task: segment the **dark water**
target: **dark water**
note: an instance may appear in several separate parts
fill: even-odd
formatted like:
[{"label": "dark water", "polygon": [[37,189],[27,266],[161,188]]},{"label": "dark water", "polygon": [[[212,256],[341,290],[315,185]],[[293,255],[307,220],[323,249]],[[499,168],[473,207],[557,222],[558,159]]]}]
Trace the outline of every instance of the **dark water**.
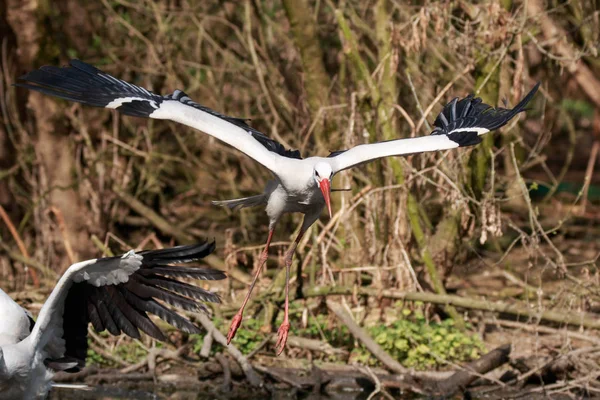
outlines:
[{"label": "dark water", "polygon": [[[149,387],[145,388],[127,388],[112,386],[103,386],[91,387],[87,390],[59,388],[53,390],[50,396],[50,400],[93,400],[101,399],[105,400],[114,399],[167,400],[201,400],[224,399],[256,400],[269,399],[282,400],[287,399],[310,400],[364,400],[368,398],[370,393],[359,391],[344,391],[321,394],[314,394],[287,389],[270,388],[267,390],[254,389],[248,385],[236,385],[229,392],[224,392],[218,384],[212,385],[208,384],[203,388],[190,389],[186,388],[181,389],[173,386],[166,388]],[[375,399],[382,398],[376,395]]]}]

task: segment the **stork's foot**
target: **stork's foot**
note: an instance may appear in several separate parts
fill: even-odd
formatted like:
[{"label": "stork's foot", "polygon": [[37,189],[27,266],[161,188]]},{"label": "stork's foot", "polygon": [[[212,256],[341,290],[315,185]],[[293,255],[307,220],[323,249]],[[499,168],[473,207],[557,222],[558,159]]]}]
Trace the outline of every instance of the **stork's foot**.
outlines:
[{"label": "stork's foot", "polygon": [[242,313],[238,312],[233,318],[228,332],[227,339],[227,344],[229,345],[232,339],[234,338],[237,331],[241,324],[242,318]]},{"label": "stork's foot", "polygon": [[289,322],[285,321],[280,325],[280,326],[278,330],[278,339],[275,346],[276,348],[276,353],[278,357],[283,351],[286,345],[288,337],[288,334],[290,326]]}]

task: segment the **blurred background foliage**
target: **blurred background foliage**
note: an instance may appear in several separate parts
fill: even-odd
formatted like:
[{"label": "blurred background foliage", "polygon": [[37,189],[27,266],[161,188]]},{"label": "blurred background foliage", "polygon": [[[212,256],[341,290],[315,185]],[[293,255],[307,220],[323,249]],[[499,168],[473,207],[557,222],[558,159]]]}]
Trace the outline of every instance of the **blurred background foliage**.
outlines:
[{"label": "blurred background foliage", "polygon": [[[597,55],[600,26],[597,1],[555,1],[254,0],[240,1],[194,0],[106,0],[96,1],[1,0],[0,5],[1,64],[0,89],[0,204],[5,211],[0,229],[0,275],[4,285],[31,302],[40,301],[26,287],[46,293],[58,274],[74,261],[135,248],[187,243],[203,238],[216,238],[219,251],[207,262],[230,273],[231,279],[218,288],[225,305],[214,310],[224,330],[240,300],[267,232],[267,218],[262,208],[232,212],[212,206],[210,201],[252,195],[261,191],[270,176],[260,165],[206,135],[174,123],[125,117],[113,112],[63,102],[11,87],[19,75],[45,64],[62,65],[77,57],[115,76],[164,95],[180,88],[196,101],[224,114],[251,119],[251,125],[305,156],[322,155],[362,143],[429,134],[434,118],[448,100],[474,93],[493,106],[514,105],[538,80],[543,82],[527,113],[475,148],[382,160],[338,174],[333,187],[352,189],[334,194],[334,218],[321,218],[297,249],[303,287],[355,288],[345,300],[379,343],[399,357],[408,336],[396,331],[410,331],[428,339],[456,327],[459,336],[467,319],[484,338],[486,316],[481,312],[459,313],[455,308],[391,303],[380,291],[451,293],[494,301],[522,302],[538,310],[598,311],[600,176],[594,169],[600,136],[600,62]],[[283,279],[280,260],[301,220],[294,214],[279,223],[272,255],[255,296],[253,331],[271,332],[278,316]],[[295,301],[293,328],[298,335],[310,328],[313,317],[328,314],[321,301],[309,299]],[[480,354],[481,342],[468,335],[444,347],[458,352],[456,362]],[[414,354],[410,365],[429,367],[436,363]],[[403,322],[402,310],[416,311],[422,317]],[[434,333],[422,330],[432,320]],[[359,290],[374,290],[369,297]]]}]

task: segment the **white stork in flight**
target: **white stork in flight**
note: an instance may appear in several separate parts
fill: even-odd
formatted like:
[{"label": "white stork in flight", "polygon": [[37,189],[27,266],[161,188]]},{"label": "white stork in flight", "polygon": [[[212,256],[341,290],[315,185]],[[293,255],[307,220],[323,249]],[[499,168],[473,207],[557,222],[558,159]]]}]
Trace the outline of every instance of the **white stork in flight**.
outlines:
[{"label": "white stork in flight", "polygon": [[299,152],[286,149],[279,143],[249,126],[244,119],[226,116],[197,103],[180,90],[164,96],[153,93],[145,89],[109,75],[90,65],[73,59],[67,67],[44,66],[19,78],[22,82],[16,85],[46,94],[92,106],[110,108],[127,115],[175,121],[196,129],[214,137],[237,149],[261,164],[273,173],[273,180],[268,182],[262,194],[240,199],[213,202],[231,208],[265,205],[269,221],[269,232],[264,250],[261,254],[258,268],[245,298],[238,312],[232,320],[228,335],[228,343],[234,337],[242,319],[243,312],[267,256],[275,226],[284,213],[299,212],[305,215],[299,233],[290,249],[285,255],[286,277],[284,319],[278,331],[278,355],[286,344],[289,327],[288,313],[289,291],[288,284],[290,267],[296,246],[306,231],[318,218],[325,206],[331,218],[330,194],[332,177],[338,172],[379,158],[450,149],[478,144],[482,141],[481,135],[501,127],[519,113],[523,111],[538,89],[539,82],[514,109],[494,108],[471,95],[460,100],[456,98],[446,105],[434,122],[435,127],[430,136],[406,138],[371,144],[363,144],[347,150],[335,151],[327,157],[311,157],[302,159]]},{"label": "white stork in flight", "polygon": [[52,385],[51,380],[55,371],[77,372],[84,366],[87,353],[87,334],[90,321],[97,332],[106,330],[113,335],[124,333],[133,338],[140,338],[141,331],[158,340],[165,341],[166,337],[147,315],[152,313],[180,330],[190,333],[200,333],[201,329],[171,308],[197,312],[206,309],[200,301],[211,302],[221,302],[218,295],[199,287],[181,281],[177,278],[190,278],[202,280],[219,280],[227,277],[222,271],[203,267],[187,267],[172,265],[197,261],[214,251],[214,242],[156,250],[136,252],[131,251],[121,256],[95,259],[79,262],[70,266],[60,279],[44,304],[36,321],[0,288],[0,399],[44,399]]}]

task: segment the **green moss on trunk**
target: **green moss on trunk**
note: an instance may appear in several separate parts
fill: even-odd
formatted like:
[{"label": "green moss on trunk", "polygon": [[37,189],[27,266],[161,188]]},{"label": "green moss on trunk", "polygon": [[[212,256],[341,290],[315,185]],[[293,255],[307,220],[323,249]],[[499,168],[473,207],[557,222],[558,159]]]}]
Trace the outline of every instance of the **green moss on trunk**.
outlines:
[{"label": "green moss on trunk", "polygon": [[[307,96],[308,105],[313,119],[316,118],[320,108],[328,104],[327,91],[330,86],[330,80],[323,63],[323,54],[320,46],[314,19],[312,17],[312,9],[306,0],[283,0],[282,3],[291,26],[294,42],[300,53],[304,74],[304,86]],[[320,147],[328,143],[327,130],[321,129],[315,130],[315,138]]]},{"label": "green moss on trunk", "polygon": [[[427,244],[426,238],[420,223],[419,218],[418,204],[414,196],[409,193],[407,205],[408,215],[413,233],[413,235],[419,247],[421,254],[423,263],[424,263],[431,282],[434,289],[437,294],[446,294],[445,288],[439,274]],[[459,314],[454,307],[448,305],[445,309],[451,317],[455,320],[458,327],[464,330],[464,323]]]}]

